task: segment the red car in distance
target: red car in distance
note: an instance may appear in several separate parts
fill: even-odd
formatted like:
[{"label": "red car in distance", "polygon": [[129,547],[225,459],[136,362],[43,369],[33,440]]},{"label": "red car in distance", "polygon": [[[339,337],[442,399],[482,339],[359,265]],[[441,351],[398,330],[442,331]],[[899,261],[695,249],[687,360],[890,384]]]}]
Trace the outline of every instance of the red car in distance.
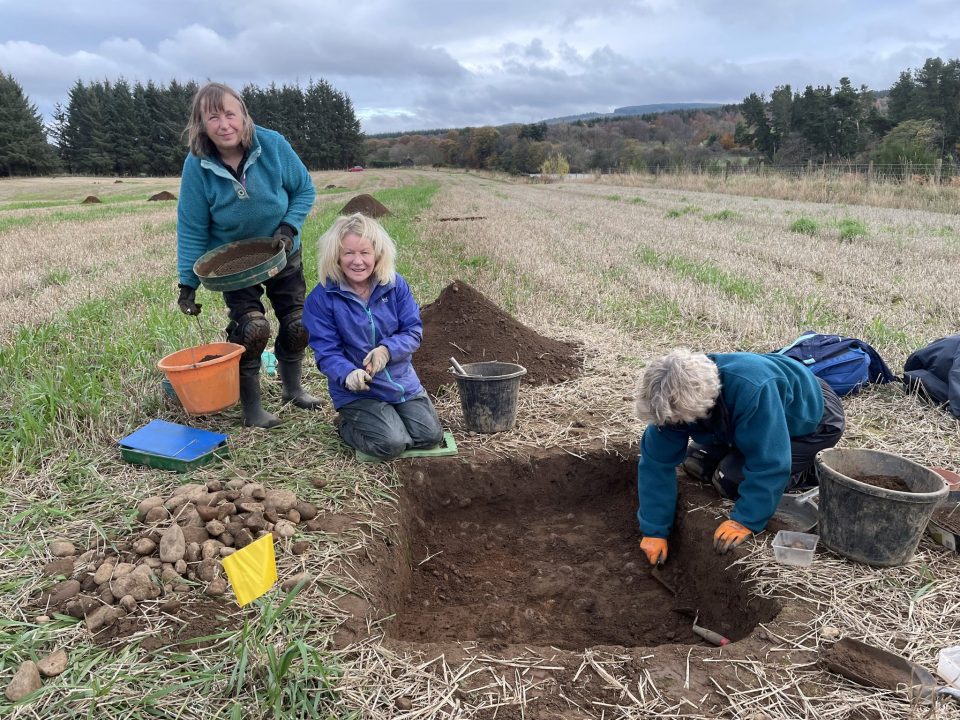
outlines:
[{"label": "red car in distance", "polygon": [[348,172],[361,172],[365,169],[362,166],[358,165],[348,168]]}]

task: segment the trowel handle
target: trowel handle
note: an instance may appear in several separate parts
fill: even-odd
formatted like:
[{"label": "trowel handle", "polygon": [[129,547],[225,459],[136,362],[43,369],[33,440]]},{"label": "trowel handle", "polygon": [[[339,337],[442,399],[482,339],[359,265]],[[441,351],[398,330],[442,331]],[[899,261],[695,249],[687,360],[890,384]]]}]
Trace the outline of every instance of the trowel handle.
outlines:
[{"label": "trowel handle", "polygon": [[454,357],[450,357],[450,362],[457,374],[463,376],[467,376],[467,374],[459,363]]},{"label": "trowel handle", "polygon": [[803,503],[814,504],[813,502],[819,495],[820,487],[814,487],[810,489],[793,496],[794,500],[798,503]]},{"label": "trowel handle", "polygon": [[950,687],[944,687],[938,689],[936,693],[938,697],[948,697],[956,703],[960,704],[960,690]]}]

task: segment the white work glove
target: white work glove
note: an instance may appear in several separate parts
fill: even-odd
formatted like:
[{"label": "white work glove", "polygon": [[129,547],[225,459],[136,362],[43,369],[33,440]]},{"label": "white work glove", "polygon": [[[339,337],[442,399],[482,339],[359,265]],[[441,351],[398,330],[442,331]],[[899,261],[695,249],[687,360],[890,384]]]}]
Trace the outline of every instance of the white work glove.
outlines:
[{"label": "white work glove", "polygon": [[365,391],[369,389],[368,383],[370,382],[371,378],[369,374],[364,370],[359,368],[352,371],[347,377],[345,381],[346,387],[353,392]]},{"label": "white work glove", "polygon": [[384,346],[380,345],[371,350],[365,357],[362,364],[365,370],[372,376],[376,374],[385,368],[390,358],[389,350]]}]

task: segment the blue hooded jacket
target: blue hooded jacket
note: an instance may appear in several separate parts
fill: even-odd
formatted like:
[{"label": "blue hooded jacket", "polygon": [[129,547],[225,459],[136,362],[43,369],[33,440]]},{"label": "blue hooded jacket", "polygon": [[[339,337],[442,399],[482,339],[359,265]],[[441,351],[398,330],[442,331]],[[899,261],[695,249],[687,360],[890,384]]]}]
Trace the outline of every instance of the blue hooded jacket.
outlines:
[{"label": "blue hooded jacket", "polygon": [[290,256],[299,249],[302,226],[315,201],[316,191],[307,169],[288,142],[281,134],[255,125],[251,148],[248,152],[241,175],[243,182],[239,182],[217,159],[187,154],[182,171],[177,222],[177,264],[180,283],[195,288],[201,283],[193,270],[194,263],[206,252],[229,242],[248,238],[272,236],[282,222],[297,230]]},{"label": "blue hooded jacket", "polygon": [[792,358],[776,354],[730,353],[707,355],[718,367],[721,384],[721,399],[729,427],[722,430],[704,422],[660,426],[648,425],[642,437],[638,469],[639,519],[641,532],[647,536],[667,538],[672,527],[677,499],[676,469],[685,459],[689,437],[702,444],[730,443],[745,457],[744,479],[739,486],[739,495],[730,517],[755,532],[761,531],[775,511],[789,480],[792,459],[791,438],[809,435],[816,431],[824,412],[823,394],[818,380],[809,369]]},{"label": "blue hooded jacket", "polygon": [[[313,289],[305,301],[303,323],[307,330],[318,368],[328,378],[328,390],[335,409],[359,399],[370,398],[393,404],[401,403],[423,390],[412,364],[412,355],[419,348],[422,338],[422,322],[418,306],[405,280],[398,274],[386,285],[376,285],[366,303],[350,290],[331,279]],[[390,359],[385,369],[374,376],[368,391],[356,393],[346,389],[345,381],[350,372],[362,366],[364,357],[379,344],[389,349]]]}]

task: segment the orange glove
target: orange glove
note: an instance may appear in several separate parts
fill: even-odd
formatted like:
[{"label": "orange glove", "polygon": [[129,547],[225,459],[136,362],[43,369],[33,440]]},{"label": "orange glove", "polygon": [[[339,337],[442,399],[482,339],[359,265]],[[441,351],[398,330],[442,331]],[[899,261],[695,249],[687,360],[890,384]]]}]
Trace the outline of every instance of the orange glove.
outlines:
[{"label": "orange glove", "polygon": [[651,565],[662,565],[668,557],[668,544],[666,539],[653,537],[644,537],[640,542],[640,548],[645,554],[648,560]]},{"label": "orange glove", "polygon": [[728,519],[721,524],[714,533],[714,547],[717,552],[724,555],[730,549],[739,545],[751,535],[752,531],[738,522]]}]

